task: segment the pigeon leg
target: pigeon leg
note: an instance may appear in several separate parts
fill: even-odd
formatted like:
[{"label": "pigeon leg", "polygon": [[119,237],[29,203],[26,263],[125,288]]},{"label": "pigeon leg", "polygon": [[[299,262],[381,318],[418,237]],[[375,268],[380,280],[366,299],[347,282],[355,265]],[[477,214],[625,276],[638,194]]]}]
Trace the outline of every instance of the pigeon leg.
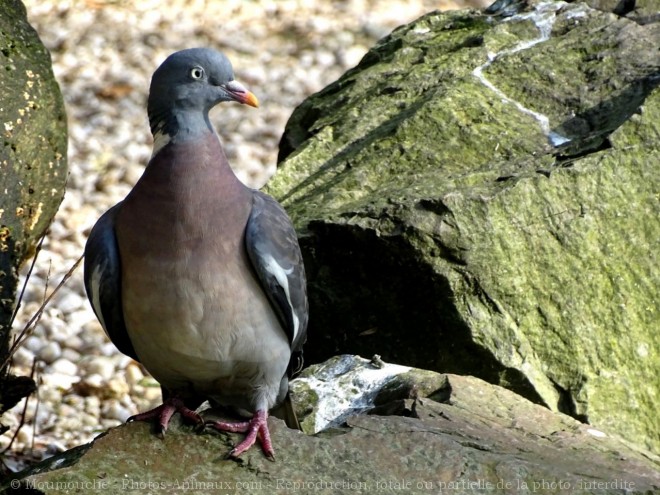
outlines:
[{"label": "pigeon leg", "polygon": [[180,413],[184,418],[198,424],[203,424],[203,420],[199,414],[185,406],[184,402],[180,398],[174,397],[169,397],[160,406],[145,412],[137,414],[128,418],[127,422],[138,421],[147,421],[157,419],[156,428],[158,437],[164,438],[164,434],[168,427],[172,415],[176,412]]},{"label": "pigeon leg", "polygon": [[270,460],[274,460],[274,452],[267,423],[268,413],[264,410],[257,410],[250,421],[236,422],[212,421],[208,424],[220,431],[237,432],[247,433],[245,439],[237,445],[232,450],[229,454],[230,457],[237,457],[246,451],[256,443],[257,438],[259,439],[263,452]]}]

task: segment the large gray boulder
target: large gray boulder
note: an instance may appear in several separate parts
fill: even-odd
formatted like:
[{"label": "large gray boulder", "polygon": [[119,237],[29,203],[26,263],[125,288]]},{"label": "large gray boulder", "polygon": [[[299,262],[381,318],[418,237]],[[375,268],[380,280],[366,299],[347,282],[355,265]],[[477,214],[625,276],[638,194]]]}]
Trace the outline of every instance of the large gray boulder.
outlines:
[{"label": "large gray boulder", "polygon": [[[372,396],[373,404],[369,409],[356,409],[333,428],[312,437],[286,427],[282,421],[271,418],[269,424],[276,453],[276,462],[269,461],[257,447],[250,450],[237,461],[224,458],[239,436],[212,432],[196,435],[192,426],[181,426],[177,416],[163,441],[154,436],[146,423],[134,423],[114,428],[91,443],[51,459],[1,486],[9,494],[28,489],[47,494],[92,492],[108,494],[137,493],[266,493],[270,494],[405,493],[569,493],[634,494],[651,493],[660,489],[660,465],[657,456],[636,450],[625,443],[562,414],[552,412],[509,391],[476,378],[440,374],[341,355],[308,370],[298,384],[294,380],[298,409],[305,409],[304,422],[344,398]],[[335,400],[299,400],[325,395],[331,389]]]},{"label": "large gray boulder", "polygon": [[660,451],[658,414],[660,333],[658,327],[660,208],[660,152],[660,23],[642,24],[577,3],[547,2],[531,6],[528,12],[503,19],[472,11],[434,12],[394,31],[372,48],[357,67],[302,104],[292,115],[281,143],[281,167],[268,188],[288,209],[299,229],[310,285],[311,323],[306,351],[307,361],[318,362],[338,353],[381,354],[385,360],[452,373],[471,374],[515,391],[540,404],[618,434],[656,452]]},{"label": "large gray boulder", "polygon": [[0,412],[10,408],[34,387],[30,379],[7,376],[3,365],[7,360],[11,316],[14,309],[19,266],[33,254],[36,243],[46,230],[61,203],[67,178],[67,128],[65,111],[61,93],[52,71],[50,55],[27,20],[25,7],[19,0],[0,0],[0,107],[2,140],[0,144],[0,256]]}]

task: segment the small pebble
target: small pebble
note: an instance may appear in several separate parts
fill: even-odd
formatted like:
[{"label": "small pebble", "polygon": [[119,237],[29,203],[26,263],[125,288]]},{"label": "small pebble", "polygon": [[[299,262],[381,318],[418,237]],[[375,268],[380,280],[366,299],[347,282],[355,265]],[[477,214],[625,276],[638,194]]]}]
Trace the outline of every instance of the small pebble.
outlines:
[{"label": "small pebble", "polygon": [[35,359],[35,354],[30,350],[23,346],[17,348],[12,357],[13,363],[16,366],[21,366],[26,368],[30,368]]},{"label": "small pebble", "polygon": [[102,429],[107,429],[115,427],[120,425],[126,421],[123,421],[114,419],[110,419],[101,417],[99,424]]},{"label": "small pebble", "polygon": [[59,408],[58,413],[62,420],[68,420],[77,416],[78,412],[76,408],[68,404],[62,403]]},{"label": "small pebble", "polygon": [[78,373],[78,369],[77,365],[65,359],[60,358],[53,362],[47,369],[47,373],[58,373],[71,376],[76,376]]},{"label": "small pebble", "polygon": [[81,381],[82,384],[90,390],[100,390],[106,385],[106,381],[100,374],[96,373],[92,373],[92,374],[85,376]]},{"label": "small pebble", "polygon": [[120,401],[114,400],[108,400],[102,409],[102,414],[104,418],[110,419],[117,420],[123,423],[132,415],[130,411],[125,407],[118,402]]},{"label": "small pebble", "polygon": [[112,358],[114,360],[117,369],[126,369],[130,365],[137,365],[136,361],[129,357],[125,355],[116,352]]},{"label": "small pebble", "polygon": [[112,342],[105,342],[100,346],[99,347],[99,351],[101,355],[106,356],[112,356],[116,354],[118,352],[116,348]]},{"label": "small pebble", "polygon": [[[39,398],[45,403],[49,403],[53,404],[58,403],[62,400],[62,395],[61,391],[51,383],[44,383],[51,386],[46,386],[42,387],[39,391]],[[44,381],[49,382],[50,378]],[[63,388],[68,388],[67,386]]]},{"label": "small pebble", "polygon": [[67,347],[63,349],[62,350],[62,358],[72,362],[76,363],[81,359],[81,355],[78,351],[68,347]]},{"label": "small pebble", "polygon": [[[62,349],[58,343],[54,341],[51,341],[41,348],[37,354],[38,358],[45,362],[45,363],[50,364],[61,357],[62,353]],[[72,362],[67,360],[68,363]]]},{"label": "small pebble", "polygon": [[101,402],[99,398],[95,396],[89,396],[85,398],[85,409],[88,413],[98,417],[100,414],[101,406]]},{"label": "small pebble", "polygon": [[140,382],[144,377],[144,375],[140,367],[134,364],[129,364],[126,369],[125,374],[126,380],[129,385],[134,386]]},{"label": "small pebble", "polygon": [[[81,327],[82,327],[91,321],[96,321],[96,317],[87,309],[80,309],[69,313],[66,317],[69,323],[70,327],[78,332]],[[83,302],[87,303],[86,298]],[[72,338],[75,335],[71,335]]]},{"label": "small pebble", "polygon": [[158,402],[162,401],[162,392],[160,387],[144,387],[143,398],[150,402]]},{"label": "small pebble", "polygon": [[73,335],[67,339],[65,343],[66,349],[74,351],[79,353],[83,352],[84,346],[84,342],[82,338],[78,335]]},{"label": "small pebble", "polygon": [[26,338],[20,347],[36,353],[40,351],[44,344],[42,339],[33,335]]},{"label": "small pebble", "polygon": [[85,364],[86,372],[100,375],[106,381],[111,379],[115,374],[115,363],[113,359],[109,357],[103,356],[96,356]]},{"label": "small pebble", "polygon": [[93,427],[97,426],[99,422],[97,415],[93,414],[86,413],[82,413],[80,416],[80,420],[82,425],[86,426]]},{"label": "small pebble", "polygon": [[59,310],[64,314],[68,314],[72,313],[82,307],[87,301],[79,294],[74,293],[68,289],[62,288],[57,295],[62,294],[54,303]]},{"label": "small pebble", "polygon": [[26,446],[32,445],[33,437],[33,429],[29,427],[25,427],[20,428],[19,432],[18,432],[16,440],[20,443]]},{"label": "small pebble", "polygon": [[128,394],[130,388],[123,377],[117,376],[108,381],[107,386],[107,391],[109,396],[114,397],[120,399]]},{"label": "small pebble", "polygon": [[80,380],[80,378],[76,376],[72,376],[69,374],[60,373],[60,372],[51,371],[42,375],[42,383],[47,387],[55,388],[57,389],[66,390],[70,389],[72,385]]}]

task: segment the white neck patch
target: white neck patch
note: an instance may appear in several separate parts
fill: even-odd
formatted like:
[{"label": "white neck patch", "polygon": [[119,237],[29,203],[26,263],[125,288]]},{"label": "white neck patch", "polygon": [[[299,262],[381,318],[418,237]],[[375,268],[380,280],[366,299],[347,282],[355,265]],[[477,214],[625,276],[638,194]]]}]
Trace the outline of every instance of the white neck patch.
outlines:
[{"label": "white neck patch", "polygon": [[164,147],[171,141],[171,136],[159,130],[154,135],[153,149],[151,157],[152,158]]}]

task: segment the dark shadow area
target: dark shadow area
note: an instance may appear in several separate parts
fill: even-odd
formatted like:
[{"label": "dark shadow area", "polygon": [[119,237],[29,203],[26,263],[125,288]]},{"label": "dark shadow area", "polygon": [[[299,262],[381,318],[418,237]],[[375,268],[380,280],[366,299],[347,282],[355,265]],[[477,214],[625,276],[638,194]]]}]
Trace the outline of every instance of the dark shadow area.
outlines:
[{"label": "dark shadow area", "polygon": [[604,101],[584,111],[565,121],[552,131],[571,140],[565,145],[558,147],[555,154],[559,162],[574,158],[581,157],[605,149],[610,146],[609,135],[630,119],[633,114],[637,113],[650,93],[660,84],[660,71],[646,77],[636,80],[612,98]]},{"label": "dark shadow area", "polygon": [[373,231],[358,227],[310,223],[307,235],[301,239],[308,279],[310,300],[310,326],[304,351],[306,364],[320,363],[337,354],[355,354],[368,358],[378,353],[384,361],[447,373],[473,375],[495,384],[501,384],[536,403],[545,404],[526,377],[520,371],[503,367],[490,352],[473,342],[470,329],[455,307],[452,290],[447,280],[439,274],[429,278],[432,268],[423,268],[422,260],[416,260],[415,250],[400,236],[380,237]]}]

